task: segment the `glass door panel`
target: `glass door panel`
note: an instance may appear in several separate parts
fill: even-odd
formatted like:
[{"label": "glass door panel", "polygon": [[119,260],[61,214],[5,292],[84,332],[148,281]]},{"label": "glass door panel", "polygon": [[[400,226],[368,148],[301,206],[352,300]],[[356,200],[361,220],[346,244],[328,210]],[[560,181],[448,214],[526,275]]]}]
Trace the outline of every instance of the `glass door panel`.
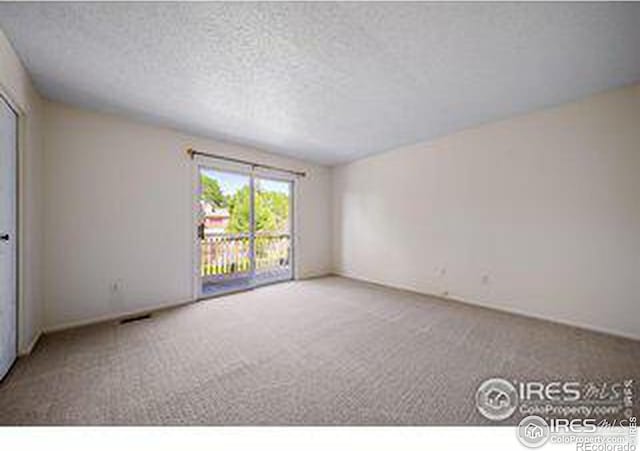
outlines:
[{"label": "glass door panel", "polygon": [[216,170],[206,167],[199,167],[199,204],[200,210],[198,231],[200,247],[200,273],[203,295],[215,294],[247,286],[251,283],[253,269],[252,248],[253,244],[251,223],[252,183],[249,175]]},{"label": "glass door panel", "polygon": [[254,182],[255,222],[255,271],[256,283],[268,283],[292,278],[292,223],[291,218],[292,182],[256,177]]}]

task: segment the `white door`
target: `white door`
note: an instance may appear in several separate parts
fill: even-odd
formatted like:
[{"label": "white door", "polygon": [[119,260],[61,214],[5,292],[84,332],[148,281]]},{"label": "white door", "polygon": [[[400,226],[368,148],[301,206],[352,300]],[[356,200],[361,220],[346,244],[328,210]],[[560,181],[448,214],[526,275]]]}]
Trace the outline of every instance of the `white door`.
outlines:
[{"label": "white door", "polygon": [[0,380],[4,377],[16,358],[17,336],[17,295],[16,282],[17,264],[16,215],[17,209],[17,179],[16,175],[17,159],[17,115],[0,96]]}]

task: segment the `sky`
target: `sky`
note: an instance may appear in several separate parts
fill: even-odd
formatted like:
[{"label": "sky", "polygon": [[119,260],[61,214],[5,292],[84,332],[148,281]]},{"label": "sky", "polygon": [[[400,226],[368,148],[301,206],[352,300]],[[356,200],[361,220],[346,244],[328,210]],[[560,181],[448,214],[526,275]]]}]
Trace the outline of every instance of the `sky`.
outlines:
[{"label": "sky", "polygon": [[[201,171],[204,175],[216,180],[217,180],[224,195],[233,194],[242,187],[249,184],[249,177],[245,175],[235,173],[218,171],[210,169],[201,169]],[[256,181],[264,191],[280,192],[289,195],[289,184],[286,182],[256,178]]]}]

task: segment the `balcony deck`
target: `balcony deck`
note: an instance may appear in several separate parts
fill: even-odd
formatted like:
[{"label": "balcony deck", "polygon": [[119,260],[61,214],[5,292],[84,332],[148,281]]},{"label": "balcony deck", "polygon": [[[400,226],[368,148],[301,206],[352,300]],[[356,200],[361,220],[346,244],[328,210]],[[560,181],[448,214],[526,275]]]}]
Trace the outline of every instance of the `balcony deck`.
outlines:
[{"label": "balcony deck", "polygon": [[[200,260],[202,283],[201,296],[205,298],[253,288],[262,285],[291,279],[292,275],[290,254],[291,248],[291,236],[286,233],[275,233],[261,232],[255,235],[255,254],[252,254],[250,236],[246,234],[215,234],[204,237],[201,241],[201,256]],[[255,274],[251,274],[250,269],[254,265],[256,269]]]}]

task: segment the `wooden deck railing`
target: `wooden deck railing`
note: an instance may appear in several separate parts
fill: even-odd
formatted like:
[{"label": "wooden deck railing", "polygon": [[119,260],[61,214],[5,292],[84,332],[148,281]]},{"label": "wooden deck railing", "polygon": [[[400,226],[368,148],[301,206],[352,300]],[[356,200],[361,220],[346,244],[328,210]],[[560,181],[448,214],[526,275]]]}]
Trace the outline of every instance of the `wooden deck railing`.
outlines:
[{"label": "wooden deck railing", "polygon": [[[240,275],[249,272],[251,268],[250,261],[250,239],[249,234],[216,234],[208,236],[201,240],[201,276],[207,276],[220,277]],[[255,237],[255,271],[262,271],[288,267],[290,262],[290,234],[258,232]]]},{"label": "wooden deck railing", "polygon": [[275,269],[288,267],[290,262],[290,248],[291,246],[289,234],[284,234],[264,232],[258,232],[255,237],[256,269],[258,271]]}]

